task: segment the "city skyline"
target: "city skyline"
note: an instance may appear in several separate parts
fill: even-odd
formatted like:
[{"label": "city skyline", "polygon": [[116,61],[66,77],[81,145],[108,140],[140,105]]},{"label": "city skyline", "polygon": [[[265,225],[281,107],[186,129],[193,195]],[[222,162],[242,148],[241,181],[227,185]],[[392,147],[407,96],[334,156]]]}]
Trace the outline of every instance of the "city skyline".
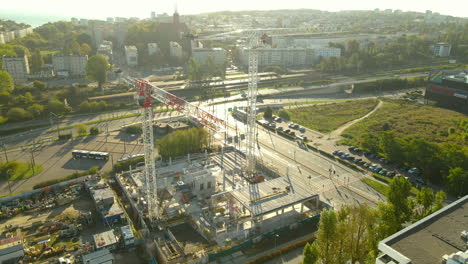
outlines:
[{"label": "city skyline", "polygon": [[[463,6],[463,0],[451,0],[447,1],[442,5],[436,2],[426,2],[422,4],[418,2],[411,2],[400,0],[389,2],[373,2],[366,0],[359,0],[351,2],[345,1],[330,1],[319,3],[313,3],[309,1],[300,0],[285,2],[274,2],[238,0],[235,4],[223,3],[213,0],[201,0],[196,2],[190,1],[170,1],[164,4],[156,5],[153,1],[145,0],[137,0],[133,1],[131,6],[125,5],[119,5],[112,1],[98,1],[84,0],[80,2],[80,6],[72,8],[63,5],[63,2],[56,0],[47,0],[39,2],[31,2],[28,0],[19,0],[14,2],[10,2],[2,7],[3,11],[0,12],[0,18],[8,19],[12,16],[20,18],[31,16],[40,16],[75,17],[102,19],[109,17],[138,17],[142,18],[149,17],[151,11],[155,11],[157,14],[166,13],[172,14],[176,5],[180,14],[195,14],[222,11],[265,10],[292,9],[314,9],[333,12],[347,10],[351,10],[398,9],[405,11],[425,12],[427,9],[441,14],[462,17],[467,17],[468,15],[465,9],[459,7]],[[94,5],[94,9],[89,7]]]}]

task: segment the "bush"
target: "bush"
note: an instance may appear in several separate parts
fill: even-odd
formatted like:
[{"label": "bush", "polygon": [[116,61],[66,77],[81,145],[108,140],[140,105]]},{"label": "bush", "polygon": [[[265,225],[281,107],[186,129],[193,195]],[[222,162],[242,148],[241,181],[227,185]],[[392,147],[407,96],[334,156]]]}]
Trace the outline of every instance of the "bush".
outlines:
[{"label": "bush", "polygon": [[75,127],[77,130],[79,136],[83,136],[87,134],[87,128],[85,124],[77,124]]},{"label": "bush", "polygon": [[22,108],[18,107],[13,107],[8,111],[7,116],[9,120],[9,121],[14,122],[28,120],[32,118],[32,114],[28,112]]},{"label": "bush", "polygon": [[279,117],[280,117],[285,120],[290,120],[290,118],[289,113],[285,110],[280,110],[278,113]]},{"label": "bush", "polygon": [[91,136],[92,135],[98,135],[100,131],[99,130],[97,127],[91,127],[89,132]]},{"label": "bush", "polygon": [[125,128],[125,133],[130,134],[141,134],[142,132],[142,126],[140,125],[132,125]]},{"label": "bush", "polygon": [[58,140],[67,140],[72,138],[72,134],[71,133],[69,134],[62,134],[58,136]]},{"label": "bush", "polygon": [[98,167],[93,167],[88,170],[89,171],[81,172],[74,172],[73,174],[60,178],[44,181],[34,185],[33,188],[33,189],[37,189],[52,185],[58,183],[74,179],[84,176],[89,175],[97,174],[100,172],[99,171]]},{"label": "bush", "polygon": [[273,114],[272,108],[268,106],[265,110],[264,114],[264,118],[267,119],[272,118],[272,114]]},{"label": "bush", "polygon": [[47,85],[43,82],[37,80],[33,82],[33,86],[38,89],[43,91],[44,90],[47,88]]}]

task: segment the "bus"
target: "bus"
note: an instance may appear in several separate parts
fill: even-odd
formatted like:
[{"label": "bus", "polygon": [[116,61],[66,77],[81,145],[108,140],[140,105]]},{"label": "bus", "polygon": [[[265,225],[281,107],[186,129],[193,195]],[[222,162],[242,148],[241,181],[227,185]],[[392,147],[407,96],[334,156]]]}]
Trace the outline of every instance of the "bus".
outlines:
[{"label": "bus", "polygon": [[108,160],[109,158],[109,153],[107,152],[90,151],[84,150],[72,150],[72,154],[73,158],[83,158],[101,160]]}]

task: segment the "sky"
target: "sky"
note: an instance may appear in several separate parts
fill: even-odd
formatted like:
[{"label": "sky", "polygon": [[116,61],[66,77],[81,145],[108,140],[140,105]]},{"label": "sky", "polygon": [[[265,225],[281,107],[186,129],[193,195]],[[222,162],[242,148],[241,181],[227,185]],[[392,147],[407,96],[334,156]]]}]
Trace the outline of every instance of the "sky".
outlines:
[{"label": "sky", "polygon": [[467,0],[447,0],[443,1],[427,0],[333,0],[326,1],[302,0],[259,0],[255,1],[249,0],[237,0],[233,1],[219,0],[171,0],[167,1],[147,0],[133,0],[129,1],[113,0],[83,0],[75,1],[53,0],[16,0],[12,1],[2,0],[0,18],[12,13],[18,16],[40,15],[44,16],[48,15],[62,17],[95,18],[102,19],[119,16],[126,17],[138,17],[142,18],[149,17],[152,10],[158,13],[167,13],[172,14],[176,5],[180,14],[195,14],[207,12],[230,10],[234,11],[245,10],[297,9],[302,8],[316,9],[329,11],[352,10],[395,9],[400,9],[404,11],[417,11],[422,12],[429,10],[446,15],[468,17]]}]

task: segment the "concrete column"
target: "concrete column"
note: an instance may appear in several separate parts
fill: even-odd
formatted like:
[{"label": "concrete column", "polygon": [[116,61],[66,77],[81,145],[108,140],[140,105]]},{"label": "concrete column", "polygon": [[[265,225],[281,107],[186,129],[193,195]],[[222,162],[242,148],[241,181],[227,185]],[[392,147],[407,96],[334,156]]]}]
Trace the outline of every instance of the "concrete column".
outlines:
[{"label": "concrete column", "polygon": [[305,204],[301,203],[301,207],[300,212],[303,213],[304,209],[304,205]]}]

